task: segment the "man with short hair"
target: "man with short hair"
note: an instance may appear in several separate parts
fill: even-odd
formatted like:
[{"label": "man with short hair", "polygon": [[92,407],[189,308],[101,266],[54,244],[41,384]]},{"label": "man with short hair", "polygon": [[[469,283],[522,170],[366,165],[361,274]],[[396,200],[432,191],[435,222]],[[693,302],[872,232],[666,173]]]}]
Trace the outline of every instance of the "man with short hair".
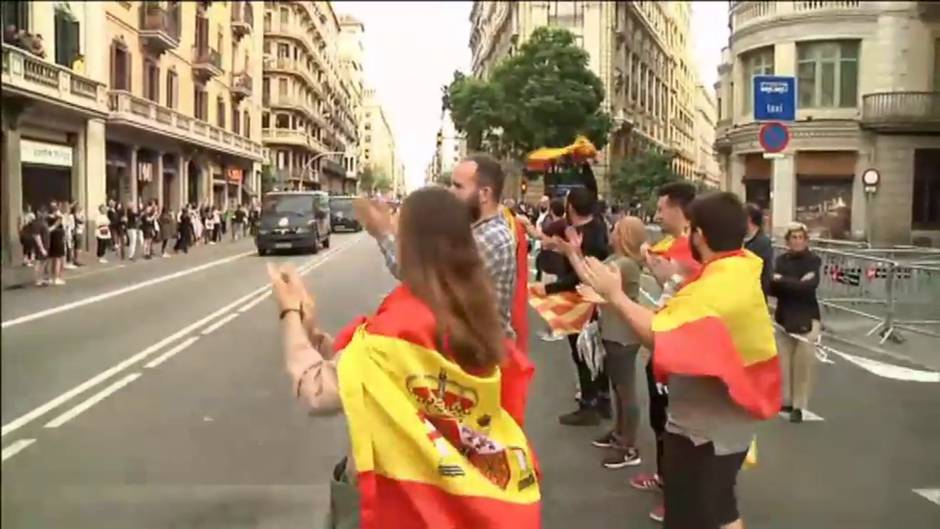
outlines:
[{"label": "man with short hair", "polygon": [[759,283],[762,264],[756,256],[741,249],[747,223],[743,205],[733,193],[715,192],[696,198],[689,207],[690,249],[694,258],[704,267],[656,312],[631,301],[622,291],[619,272],[591,259],[578,263],[586,282],[628,322],[642,342],[653,351],[652,361],[657,380],[668,382],[670,397],[662,469],[666,480],[664,522],[666,529],[742,529],[735,493],[736,478],[755,434],[757,423],[775,416],[781,405],[781,371],[775,348],[773,329]]},{"label": "man with short hair", "polygon": [[773,272],[773,248],[771,240],[763,231],[764,213],[762,208],[758,205],[754,203],[746,203],[745,207],[748,217],[747,234],[744,243],[745,248],[761,258],[763,265],[761,276],[761,286],[765,296],[768,296]]}]

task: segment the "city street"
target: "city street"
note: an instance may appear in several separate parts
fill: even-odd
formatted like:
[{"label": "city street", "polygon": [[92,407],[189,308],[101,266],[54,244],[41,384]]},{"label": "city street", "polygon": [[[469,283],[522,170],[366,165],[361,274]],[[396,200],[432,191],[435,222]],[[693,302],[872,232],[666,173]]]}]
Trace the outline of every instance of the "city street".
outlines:
[{"label": "city street", "polygon": [[[250,241],[227,243],[183,257],[149,262],[72,279],[66,287],[4,291],[2,307],[2,523],[5,528],[133,529],[164,528],[320,528],[329,506],[329,472],[347,449],[343,418],[311,418],[294,403],[282,359],[276,313],[266,282],[265,261],[290,261],[300,268],[317,299],[324,328],[334,332],[355,316],[371,311],[394,284],[373,241],[363,234],[333,235],[331,248],[318,254],[258,258]],[[877,528],[934,529],[940,526],[940,383],[887,378],[835,354],[821,367],[811,410],[820,419],[795,425],[781,419],[763,425],[759,438],[759,466],[743,472],[739,485],[740,505],[747,527],[755,529]],[[600,464],[601,452],[589,444],[603,429],[561,427],[555,418],[574,407],[575,377],[566,342],[545,343],[532,336],[532,354],[538,370],[530,399],[527,429],[542,462],[544,527],[551,529],[657,527],[646,515],[657,499],[652,494],[631,490],[627,482],[634,470],[604,470]],[[645,417],[640,436],[644,471],[656,459]],[[880,357],[869,358],[912,368],[916,367]],[[533,333],[542,326],[530,312]]]}]

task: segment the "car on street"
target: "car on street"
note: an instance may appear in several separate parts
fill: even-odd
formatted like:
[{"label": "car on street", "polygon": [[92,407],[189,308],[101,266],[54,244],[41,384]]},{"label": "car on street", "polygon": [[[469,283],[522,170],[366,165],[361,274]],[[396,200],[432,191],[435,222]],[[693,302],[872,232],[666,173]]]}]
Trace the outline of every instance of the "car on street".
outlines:
[{"label": "car on street", "polygon": [[263,197],[259,228],[255,240],[259,256],[278,250],[300,250],[316,253],[322,248],[328,248],[330,244],[331,225],[330,200],[329,195],[322,191],[289,191],[285,192],[270,192]]},{"label": "car on street", "polygon": [[330,198],[331,218],[331,227],[333,231],[346,230],[357,232],[362,231],[362,226],[355,217],[353,206],[353,202],[356,197],[350,196],[334,196]]}]

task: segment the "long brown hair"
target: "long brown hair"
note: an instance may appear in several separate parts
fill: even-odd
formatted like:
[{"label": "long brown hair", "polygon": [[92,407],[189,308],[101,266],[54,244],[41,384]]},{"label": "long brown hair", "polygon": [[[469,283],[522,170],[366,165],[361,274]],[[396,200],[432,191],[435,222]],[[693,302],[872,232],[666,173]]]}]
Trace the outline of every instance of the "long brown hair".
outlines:
[{"label": "long brown hair", "polygon": [[498,315],[495,294],[472,234],[469,208],[448,190],[442,188],[426,187],[409,194],[402,205],[399,221],[400,276],[403,282],[417,298],[426,303],[436,316],[439,340],[446,339],[446,346],[456,362],[466,369],[491,369],[501,362],[503,351],[503,334]]},{"label": "long brown hair", "polygon": [[641,260],[641,245],[647,241],[645,224],[638,218],[631,216],[626,216],[619,220],[614,227],[611,239],[613,248],[617,254],[629,257],[637,261]]}]

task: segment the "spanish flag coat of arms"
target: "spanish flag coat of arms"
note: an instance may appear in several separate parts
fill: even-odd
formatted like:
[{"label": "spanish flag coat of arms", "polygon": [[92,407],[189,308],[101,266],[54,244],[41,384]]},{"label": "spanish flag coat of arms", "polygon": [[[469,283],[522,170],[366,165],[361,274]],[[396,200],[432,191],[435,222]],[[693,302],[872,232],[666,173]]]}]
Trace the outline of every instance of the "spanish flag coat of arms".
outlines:
[{"label": "spanish flag coat of arms", "polygon": [[343,349],[338,368],[341,399],[349,428],[352,453],[361,499],[361,525],[362,529],[483,528],[527,529],[540,527],[540,492],[534,455],[522,430],[501,404],[501,377],[499,368],[488,374],[471,374],[449,359],[435,342],[436,321],[430,310],[401,285],[388,296],[374,316],[355,322],[336,338],[336,346]]}]

